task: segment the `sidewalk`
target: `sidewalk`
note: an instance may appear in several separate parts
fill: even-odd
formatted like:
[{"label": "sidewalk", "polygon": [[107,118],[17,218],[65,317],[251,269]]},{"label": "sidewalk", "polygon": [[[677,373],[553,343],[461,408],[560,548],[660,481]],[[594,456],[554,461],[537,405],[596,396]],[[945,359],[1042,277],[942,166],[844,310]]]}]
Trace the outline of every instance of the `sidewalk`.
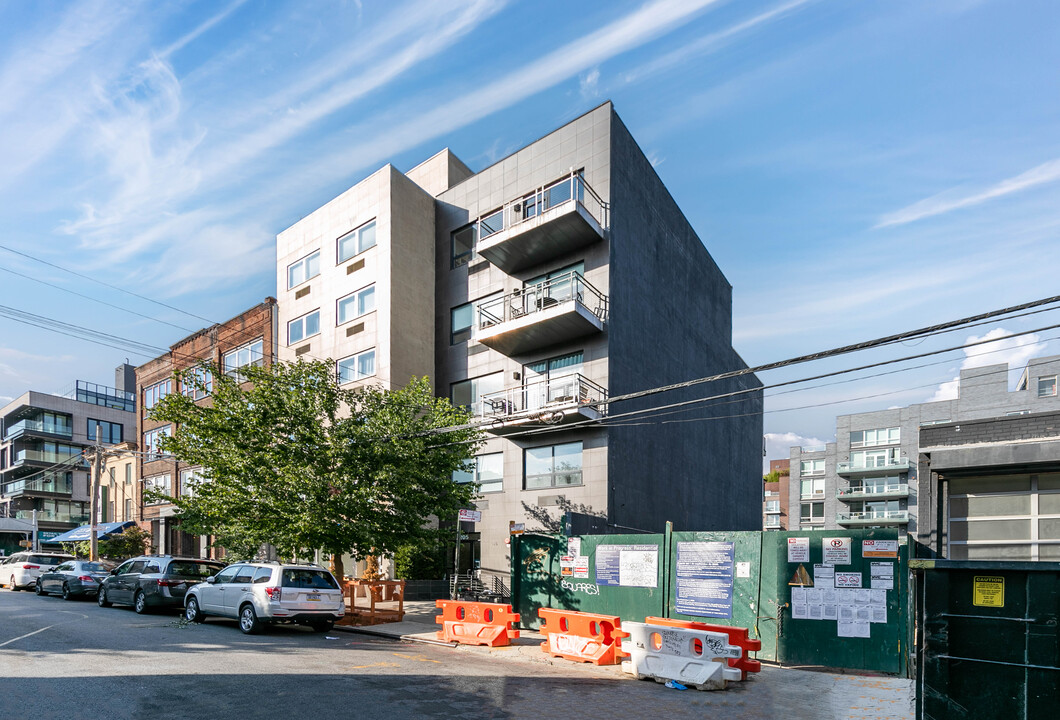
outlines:
[{"label": "sidewalk", "polygon": [[[690,703],[723,710],[733,718],[772,718],[781,713],[788,720],[911,720],[914,716],[914,692],[912,680],[887,676],[839,674],[763,665],[761,673],[748,675],[748,681],[731,683],[726,691],[688,693]],[[550,657],[539,648],[545,637],[533,630],[522,630],[511,646],[495,648],[458,645],[437,640],[435,617],[439,612],[432,601],[405,602],[406,615],[403,622],[363,627],[335,626],[338,630],[398,640],[450,646],[459,651],[491,656],[518,662],[549,665],[568,672],[571,677],[594,677],[637,683],[618,666],[596,666]]]}]

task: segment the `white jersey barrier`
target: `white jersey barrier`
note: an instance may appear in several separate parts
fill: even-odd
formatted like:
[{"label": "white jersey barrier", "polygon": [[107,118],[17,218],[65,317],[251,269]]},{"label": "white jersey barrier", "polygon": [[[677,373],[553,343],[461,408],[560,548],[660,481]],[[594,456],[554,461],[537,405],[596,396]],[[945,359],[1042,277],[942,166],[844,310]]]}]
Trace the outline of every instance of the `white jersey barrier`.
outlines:
[{"label": "white jersey barrier", "polygon": [[741,647],[728,644],[728,638],[724,633],[650,625],[634,622],[622,623],[622,629],[630,635],[621,641],[623,651],[631,657],[622,663],[623,670],[640,679],[653,679],[659,682],[671,680],[702,690],[718,690],[726,688],[726,681],[740,681],[742,673],[738,668],[730,668],[727,662],[728,658],[741,658]]}]

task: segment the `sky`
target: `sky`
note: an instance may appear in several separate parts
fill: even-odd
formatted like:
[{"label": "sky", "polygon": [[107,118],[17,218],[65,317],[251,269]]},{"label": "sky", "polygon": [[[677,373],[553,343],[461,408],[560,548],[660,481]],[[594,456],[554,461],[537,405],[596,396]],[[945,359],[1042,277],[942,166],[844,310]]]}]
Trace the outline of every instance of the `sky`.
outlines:
[{"label": "sky", "polygon": [[[733,287],[733,344],[748,364],[758,366],[1056,295],[1060,258],[1060,4],[1046,0],[898,0],[854,3],[841,0],[611,0],[600,2],[254,0],[0,3],[0,403],[27,390],[63,391],[80,379],[112,385],[115,365],[144,362],[200,327],[226,320],[275,293],[275,235],[388,162],[407,170],[446,146],[477,171],[609,98]],[[884,348],[763,373],[767,457],[788,457],[788,446],[834,440],[835,416],[952,397],[959,369],[1060,353],[1057,312],[1047,312]],[[16,321],[22,311],[108,334],[105,346]],[[943,349],[947,352],[878,369],[780,388],[770,385]]]}]

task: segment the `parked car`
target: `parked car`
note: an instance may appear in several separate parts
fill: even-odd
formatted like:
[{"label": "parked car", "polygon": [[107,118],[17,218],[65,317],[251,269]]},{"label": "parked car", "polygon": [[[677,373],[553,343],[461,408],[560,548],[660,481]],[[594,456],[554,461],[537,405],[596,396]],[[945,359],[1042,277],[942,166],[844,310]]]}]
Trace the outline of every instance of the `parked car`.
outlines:
[{"label": "parked car", "polygon": [[109,575],[102,583],[97,594],[97,602],[100,607],[107,607],[113,604],[132,605],[137,613],[141,614],[158,607],[183,607],[185,593],[192,587],[217,574],[225,566],[221,562],[196,558],[150,555],[131,558],[111,571]]},{"label": "parked car", "polygon": [[35,586],[36,580],[43,570],[48,570],[66,561],[75,559],[73,555],[57,553],[18,552],[8,557],[0,567],[0,583],[5,583],[10,589],[14,591]]},{"label": "parked car", "polygon": [[96,595],[101,583],[115,566],[114,562],[104,561],[70,560],[40,574],[36,581],[35,591],[37,595],[46,595],[59,592],[65,600],[72,600],[79,596]]},{"label": "parked car", "polygon": [[185,616],[189,621],[203,622],[208,615],[238,619],[241,631],[247,634],[256,633],[269,623],[290,622],[311,626],[317,632],[328,631],[345,613],[345,601],[339,584],[330,572],[318,566],[247,562],[234,564],[189,590],[185,597]]}]

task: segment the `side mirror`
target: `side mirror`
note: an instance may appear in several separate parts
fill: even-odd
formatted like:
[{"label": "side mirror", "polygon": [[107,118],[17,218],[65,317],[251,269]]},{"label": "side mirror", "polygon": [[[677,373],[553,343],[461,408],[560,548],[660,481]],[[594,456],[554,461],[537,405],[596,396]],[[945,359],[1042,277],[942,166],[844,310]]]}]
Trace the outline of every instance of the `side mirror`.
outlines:
[{"label": "side mirror", "polygon": [[117,575],[119,570],[119,568],[115,568],[111,570],[109,574],[112,575]]},{"label": "side mirror", "polygon": [[215,576],[211,576],[206,579],[207,584],[213,584],[217,581]]}]

